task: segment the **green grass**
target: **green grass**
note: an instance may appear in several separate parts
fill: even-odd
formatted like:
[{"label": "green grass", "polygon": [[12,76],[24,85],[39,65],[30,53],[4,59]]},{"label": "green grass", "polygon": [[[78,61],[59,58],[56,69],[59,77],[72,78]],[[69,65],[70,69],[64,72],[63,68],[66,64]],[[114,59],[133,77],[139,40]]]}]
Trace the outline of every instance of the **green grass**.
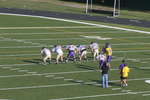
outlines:
[{"label": "green grass", "polygon": [[[74,13],[81,14],[85,14],[85,4],[83,3],[70,2],[58,0],[28,0],[0,0],[0,7],[11,8],[20,8],[34,10],[51,11],[61,12]],[[138,19],[143,20],[150,20],[150,15],[149,11],[145,12],[144,11],[140,11],[128,10],[121,8],[121,14],[120,18]],[[93,5],[93,7],[98,7],[98,8],[103,10],[104,8],[106,11],[114,8],[111,7],[108,7],[100,5]],[[111,15],[99,13],[89,13],[88,15],[105,16],[111,16]],[[76,5],[77,6],[72,6],[72,5]]]},{"label": "green grass", "polygon": [[[80,97],[87,96],[94,96],[89,98],[75,99],[76,100],[98,100],[102,99],[109,100],[134,100],[132,99],[140,100],[144,98],[144,100],[149,100],[149,96],[141,96],[144,94],[149,94],[149,92],[146,93],[128,94],[125,95],[125,90],[131,90],[131,92],[141,92],[150,90],[150,84],[145,83],[143,78],[150,78],[149,75],[150,71],[149,66],[150,59],[149,58],[150,53],[149,52],[150,47],[149,46],[149,34],[137,33],[106,28],[102,28],[85,25],[66,22],[38,18],[26,17],[12,16],[0,15],[0,28],[8,28],[8,29],[0,29],[0,99],[21,100],[48,100],[60,98]],[[76,45],[80,44],[84,44],[89,45],[90,41],[98,42],[101,48],[106,42],[110,42],[112,44],[113,52],[113,60],[111,63],[113,69],[118,69],[118,67],[124,57],[126,58],[130,68],[131,68],[131,72],[129,74],[129,87],[120,88],[119,83],[119,70],[111,70],[109,73],[109,80],[111,81],[108,89],[104,89],[100,86],[97,86],[96,83],[100,82],[101,73],[97,71],[98,67],[98,62],[93,61],[90,53],[88,56],[89,62],[71,62],[59,64],[55,64],[55,60],[50,64],[46,65],[38,64],[41,63],[40,55],[40,51],[41,47],[46,45],[50,48],[56,44],[66,45],[72,43]],[[91,39],[80,37],[83,36],[97,36],[113,38],[110,40],[103,40]],[[26,29],[17,29],[19,27],[29,27]],[[55,59],[56,55],[55,53],[51,56]],[[84,28],[74,28],[79,26],[86,27]],[[121,88],[118,90],[112,90],[112,89]],[[16,27],[16,29],[10,29],[9,28]],[[68,52],[64,50],[66,56]],[[28,72],[37,72],[33,74]],[[131,80],[133,79],[142,79],[140,80]],[[37,27],[36,29],[32,29],[33,27]],[[118,95],[119,93],[123,93],[122,95]],[[101,96],[105,94],[109,96]],[[95,95],[99,95],[98,97],[94,97]],[[113,96],[109,95],[115,94],[117,94]],[[50,27],[45,29],[44,27]],[[67,27],[73,27],[71,28],[65,28]],[[65,80],[67,79],[73,79],[71,80]],[[87,82],[93,82],[88,84]],[[84,82],[79,82],[81,80]],[[9,19],[9,21],[5,20]]]}]

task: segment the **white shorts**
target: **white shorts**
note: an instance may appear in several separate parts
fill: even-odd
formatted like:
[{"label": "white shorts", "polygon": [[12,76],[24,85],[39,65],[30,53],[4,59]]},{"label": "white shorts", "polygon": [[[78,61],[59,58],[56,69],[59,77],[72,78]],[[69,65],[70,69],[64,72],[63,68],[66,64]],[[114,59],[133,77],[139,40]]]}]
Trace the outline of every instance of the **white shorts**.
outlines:
[{"label": "white shorts", "polygon": [[58,53],[57,57],[58,56],[63,56],[63,53]]},{"label": "white shorts", "polygon": [[93,53],[98,55],[99,54],[99,50],[97,49],[95,49],[94,48]]},{"label": "white shorts", "polygon": [[51,59],[51,55],[47,55],[42,58],[45,59],[48,60],[46,59]]},{"label": "white shorts", "polygon": [[81,54],[81,56],[85,56],[87,53],[87,51],[83,51]]}]

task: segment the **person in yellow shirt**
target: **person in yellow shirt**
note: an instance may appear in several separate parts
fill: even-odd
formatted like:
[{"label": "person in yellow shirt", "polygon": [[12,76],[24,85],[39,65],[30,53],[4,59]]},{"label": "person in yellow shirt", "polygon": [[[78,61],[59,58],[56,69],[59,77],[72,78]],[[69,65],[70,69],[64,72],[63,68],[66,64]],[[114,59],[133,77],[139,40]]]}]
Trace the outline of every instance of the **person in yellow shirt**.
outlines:
[{"label": "person in yellow shirt", "polygon": [[106,42],[105,47],[102,51],[106,54],[108,64],[109,63],[110,63],[112,59],[112,49],[110,44],[108,42],[107,44]]},{"label": "person in yellow shirt", "polygon": [[122,82],[121,86],[128,86],[127,82],[128,76],[128,74],[130,71],[129,67],[126,65],[125,65],[122,70],[121,77],[122,75]]}]

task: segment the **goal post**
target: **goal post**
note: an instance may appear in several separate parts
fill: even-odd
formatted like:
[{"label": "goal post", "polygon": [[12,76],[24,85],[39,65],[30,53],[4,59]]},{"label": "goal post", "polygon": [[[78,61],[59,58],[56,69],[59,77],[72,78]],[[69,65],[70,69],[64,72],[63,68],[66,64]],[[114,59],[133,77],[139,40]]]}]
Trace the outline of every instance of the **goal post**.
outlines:
[{"label": "goal post", "polygon": [[[116,17],[120,15],[120,0],[114,0],[113,9],[112,13],[113,12],[112,14],[114,18],[115,17]],[[89,9],[92,10],[93,8],[93,0],[86,0],[86,14],[88,14]],[[89,6],[90,4],[90,8]]]},{"label": "goal post", "polygon": [[116,17],[120,15],[120,0],[114,0],[114,4],[113,17]]}]

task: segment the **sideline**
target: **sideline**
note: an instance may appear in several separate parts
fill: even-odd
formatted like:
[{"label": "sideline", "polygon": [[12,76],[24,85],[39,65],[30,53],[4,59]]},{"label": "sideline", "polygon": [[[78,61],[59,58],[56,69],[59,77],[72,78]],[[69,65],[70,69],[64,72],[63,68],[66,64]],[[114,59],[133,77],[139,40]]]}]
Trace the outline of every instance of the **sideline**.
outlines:
[{"label": "sideline", "polygon": [[4,13],[0,13],[2,15],[8,15],[21,16],[33,17],[37,18],[41,18],[55,20],[61,21],[70,22],[78,24],[82,24],[86,25],[95,26],[103,28],[115,29],[120,30],[128,31],[132,32],[136,32],[141,33],[150,34],[150,32],[148,31],[144,31],[132,29],[118,27],[106,25],[96,24],[85,22],[73,20],[63,19],[59,18],[47,17],[42,16],[28,15],[18,14]]}]

